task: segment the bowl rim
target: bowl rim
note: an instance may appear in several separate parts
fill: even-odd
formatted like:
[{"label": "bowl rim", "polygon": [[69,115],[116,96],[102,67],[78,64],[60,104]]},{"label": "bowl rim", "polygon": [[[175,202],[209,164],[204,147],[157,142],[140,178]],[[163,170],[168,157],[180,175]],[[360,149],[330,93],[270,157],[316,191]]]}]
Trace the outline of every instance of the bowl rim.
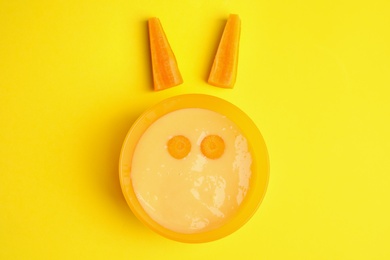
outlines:
[{"label": "bowl rim", "polygon": [[[145,225],[157,233],[167,238],[181,242],[194,243],[210,242],[224,237],[234,232],[244,225],[253,215],[257,210],[264,198],[268,187],[270,171],[269,158],[267,148],[262,135],[255,124],[249,117],[249,116],[236,106],[225,100],[214,96],[203,94],[182,94],[165,99],[146,110],[138,117],[129,130],[125,138],[121,149],[119,161],[119,177],[121,189],[127,203],[135,216]],[[138,200],[133,189],[131,181],[131,163],[134,150],[144,131],[152,124],[161,117],[171,112],[185,108],[201,108],[210,110],[224,115],[236,124],[247,139],[253,157],[252,170],[250,181],[250,186],[244,200],[241,204],[237,213],[234,214],[228,222],[217,228],[209,231],[194,233],[179,233],[166,228],[160,225],[151,218],[144,210]]]}]

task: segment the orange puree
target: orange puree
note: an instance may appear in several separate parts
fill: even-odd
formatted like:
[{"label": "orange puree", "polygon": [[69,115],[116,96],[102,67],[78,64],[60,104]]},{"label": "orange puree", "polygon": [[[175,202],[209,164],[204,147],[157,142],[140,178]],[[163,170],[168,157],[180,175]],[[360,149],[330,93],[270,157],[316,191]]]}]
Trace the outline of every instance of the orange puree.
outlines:
[{"label": "orange puree", "polygon": [[198,108],[187,108],[171,112],[161,117],[149,127],[141,137],[135,149],[132,162],[131,171],[132,184],[138,200],[145,211],[154,221],[171,230],[181,233],[190,233],[201,232],[214,229],[226,223],[235,213],[244,199],[248,189],[251,172],[252,157],[248,147],[247,140],[237,126],[225,116],[210,110]]}]

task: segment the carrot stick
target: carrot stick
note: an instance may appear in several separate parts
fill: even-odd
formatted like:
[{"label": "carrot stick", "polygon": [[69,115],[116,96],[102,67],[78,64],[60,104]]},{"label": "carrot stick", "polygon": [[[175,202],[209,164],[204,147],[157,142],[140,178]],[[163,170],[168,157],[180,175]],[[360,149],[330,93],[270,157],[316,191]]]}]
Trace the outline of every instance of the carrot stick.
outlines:
[{"label": "carrot stick", "polygon": [[237,69],[238,61],[239,41],[240,37],[241,23],[239,16],[235,14],[231,14],[228,19],[226,24],[224,30],[214,61],[209,77],[208,82],[210,84],[218,87],[229,88],[233,88],[236,81]]},{"label": "carrot stick", "polygon": [[175,56],[170,46],[161,24],[159,19],[155,17],[148,19],[149,32],[150,44],[152,67],[153,80],[154,84],[154,89],[156,91],[179,85],[183,83],[183,80],[180,73]]}]

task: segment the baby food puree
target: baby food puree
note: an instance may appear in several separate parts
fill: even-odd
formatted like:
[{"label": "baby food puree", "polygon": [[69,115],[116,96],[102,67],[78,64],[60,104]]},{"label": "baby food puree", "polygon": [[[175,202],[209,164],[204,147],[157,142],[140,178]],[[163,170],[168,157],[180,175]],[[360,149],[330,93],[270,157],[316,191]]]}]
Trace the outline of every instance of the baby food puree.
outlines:
[{"label": "baby food puree", "polygon": [[151,124],[141,136],[134,150],[130,173],[131,181],[136,197],[144,210],[153,220],[166,228],[179,233],[194,233],[207,231],[215,229],[227,222],[237,211],[246,196],[249,186],[251,174],[252,157],[247,140],[236,124],[223,115],[207,109],[199,108],[183,108],[164,115]]}]

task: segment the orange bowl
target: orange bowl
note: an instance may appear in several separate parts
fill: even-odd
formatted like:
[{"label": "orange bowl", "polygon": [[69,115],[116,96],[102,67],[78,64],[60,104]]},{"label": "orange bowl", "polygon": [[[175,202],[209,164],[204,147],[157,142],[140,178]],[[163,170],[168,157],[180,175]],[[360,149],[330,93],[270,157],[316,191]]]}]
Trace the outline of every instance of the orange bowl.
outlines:
[{"label": "orange bowl", "polygon": [[[136,217],[149,228],[161,235],[167,238],[181,242],[194,243],[208,242],[222,238],[236,231],[248,221],[256,211],[265,196],[269,178],[269,160],[267,149],[263,137],[254,123],[243,111],[225,100],[212,96],[200,94],[189,94],[172,97],[165,100],[145,111],[135,122],[130,129],[124,141],[120,155],[119,168],[119,177],[122,190],[127,203]],[[223,225],[215,229],[202,232],[192,233],[182,233],[174,231],[163,226],[156,222],[143,208],[138,200],[132,184],[132,161],[134,152],[139,140],[147,129],[157,120],[168,113],[184,108],[200,108],[213,111],[225,116],[237,125],[248,141],[248,145],[252,156],[251,173],[248,191],[237,212]]]}]

